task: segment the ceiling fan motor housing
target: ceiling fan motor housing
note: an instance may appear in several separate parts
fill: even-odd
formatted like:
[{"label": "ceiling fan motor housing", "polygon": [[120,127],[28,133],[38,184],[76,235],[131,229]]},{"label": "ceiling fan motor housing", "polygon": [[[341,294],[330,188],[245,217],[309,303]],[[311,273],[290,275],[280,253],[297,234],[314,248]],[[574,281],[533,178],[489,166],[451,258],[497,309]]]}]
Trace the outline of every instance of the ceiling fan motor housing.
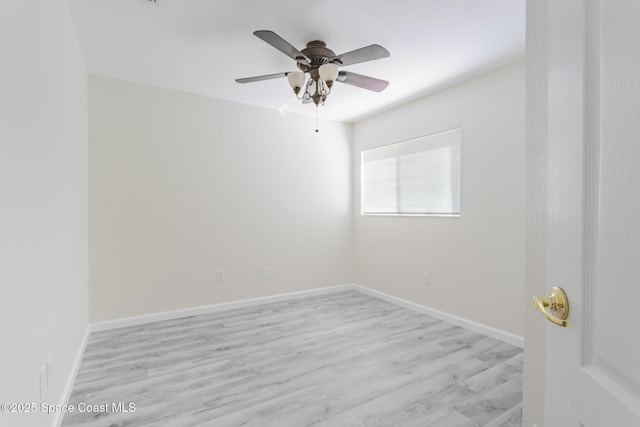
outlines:
[{"label": "ceiling fan motor housing", "polygon": [[[297,61],[298,68],[304,72],[309,72],[313,74],[313,71],[317,72],[318,67],[327,63],[332,62],[340,64],[340,60],[334,58],[336,55],[333,51],[326,47],[326,42],[319,40],[314,40],[307,43],[307,47],[301,51],[305,56],[311,60],[310,64],[305,61]],[[330,62],[330,57],[334,59]]]}]

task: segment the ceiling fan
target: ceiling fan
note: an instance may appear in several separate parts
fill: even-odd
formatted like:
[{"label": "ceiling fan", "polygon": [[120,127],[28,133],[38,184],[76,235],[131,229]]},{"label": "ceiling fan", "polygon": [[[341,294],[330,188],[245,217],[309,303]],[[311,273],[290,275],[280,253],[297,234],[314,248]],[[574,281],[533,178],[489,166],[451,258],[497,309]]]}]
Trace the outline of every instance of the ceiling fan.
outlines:
[{"label": "ceiling fan", "polygon": [[247,83],[278,78],[287,77],[290,85],[298,98],[304,103],[324,104],[335,81],[370,90],[380,92],[388,86],[389,82],[384,80],[341,70],[340,67],[388,57],[390,53],[380,45],[374,44],[338,55],[326,46],[326,43],[320,40],[313,40],[307,43],[306,48],[299,50],[285,40],[273,31],[265,30],[254,31],[256,36],[296,61],[296,65],[300,71],[292,71],[245,78],[235,79],[239,83]]}]

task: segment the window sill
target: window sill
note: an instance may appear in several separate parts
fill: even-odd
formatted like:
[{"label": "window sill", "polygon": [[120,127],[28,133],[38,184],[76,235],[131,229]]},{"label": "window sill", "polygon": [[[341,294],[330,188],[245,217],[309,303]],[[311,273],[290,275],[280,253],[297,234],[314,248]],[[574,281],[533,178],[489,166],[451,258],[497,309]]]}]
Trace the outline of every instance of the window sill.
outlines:
[{"label": "window sill", "polygon": [[363,213],[361,212],[360,216],[373,216],[396,217],[448,217],[457,218],[461,217],[461,213],[443,214],[427,214],[429,213],[422,214],[388,213]]}]

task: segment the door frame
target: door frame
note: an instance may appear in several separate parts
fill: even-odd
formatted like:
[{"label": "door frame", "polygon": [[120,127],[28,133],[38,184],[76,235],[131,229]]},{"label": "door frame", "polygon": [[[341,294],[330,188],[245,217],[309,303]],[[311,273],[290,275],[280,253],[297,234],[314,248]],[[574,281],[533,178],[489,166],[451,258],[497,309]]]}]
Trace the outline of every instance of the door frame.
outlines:
[{"label": "door frame", "polygon": [[548,3],[555,0],[526,0],[526,55],[525,126],[526,196],[525,255],[525,303],[523,414],[523,427],[544,427],[545,407],[546,346],[545,321],[530,305],[530,299],[532,295],[545,296],[547,291],[547,267],[546,258],[547,236],[547,145],[548,89]]}]

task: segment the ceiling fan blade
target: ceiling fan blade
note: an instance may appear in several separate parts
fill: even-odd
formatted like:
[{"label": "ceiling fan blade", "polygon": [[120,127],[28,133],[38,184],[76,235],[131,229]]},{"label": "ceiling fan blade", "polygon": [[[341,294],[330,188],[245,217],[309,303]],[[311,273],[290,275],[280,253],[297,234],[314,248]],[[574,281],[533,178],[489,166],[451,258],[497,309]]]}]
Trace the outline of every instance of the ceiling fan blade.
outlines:
[{"label": "ceiling fan blade", "polygon": [[291,58],[297,61],[309,63],[311,62],[309,58],[273,31],[265,30],[259,30],[252,33],[261,39],[282,52]]},{"label": "ceiling fan blade", "polygon": [[345,71],[340,71],[338,76],[337,81],[347,84],[370,90],[380,92],[384,90],[388,86],[389,82],[384,80],[379,79],[367,76]]},{"label": "ceiling fan blade", "polygon": [[329,60],[334,60],[336,59],[344,66],[360,63],[383,58],[389,57],[390,53],[383,47],[375,44],[368,46],[338,55]]},{"label": "ceiling fan blade", "polygon": [[288,75],[288,72],[280,72],[282,73],[277,73],[273,74],[257,76],[253,77],[243,78],[236,79],[236,82],[241,83],[247,83],[259,81],[285,77]]}]

